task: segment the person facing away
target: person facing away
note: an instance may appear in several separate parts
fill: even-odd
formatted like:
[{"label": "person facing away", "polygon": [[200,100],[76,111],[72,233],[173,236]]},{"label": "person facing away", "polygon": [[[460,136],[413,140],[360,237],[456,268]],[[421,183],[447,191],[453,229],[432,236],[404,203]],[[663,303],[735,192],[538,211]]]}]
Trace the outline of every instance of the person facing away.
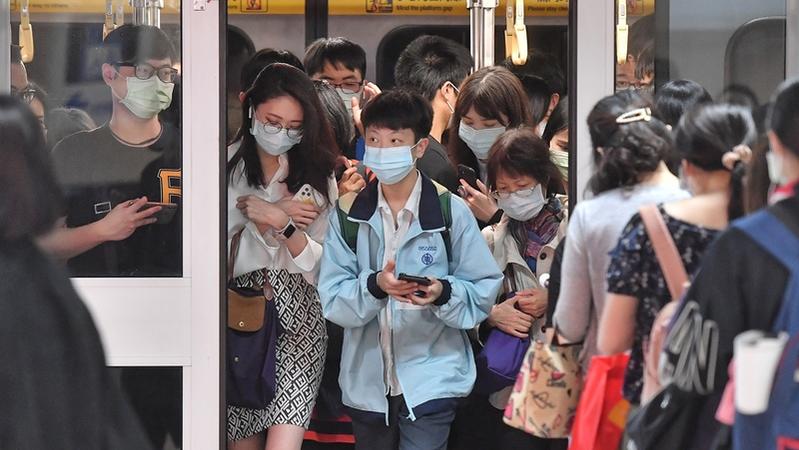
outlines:
[{"label": "person facing away", "polygon": [[663,160],[673,147],[671,133],[661,121],[652,117],[650,100],[633,91],[622,91],[599,101],[589,115],[587,120],[594,150],[595,173],[589,181],[589,188],[594,197],[577,204],[570,219],[561,271],[565,274],[554,316],[554,324],[563,342],[585,342],[581,362],[586,370],[591,357],[598,354],[597,343],[597,331],[607,292],[606,277],[610,251],[614,248],[624,227],[642,205],[682,199],[690,195],[679,187],[679,182],[668,170]]},{"label": "person facing away", "polygon": [[450,162],[444,142],[443,137],[453,113],[461,83],[468,75],[473,65],[473,61],[468,49],[449,39],[437,36],[424,35],[413,40],[401,53],[394,68],[395,83],[397,87],[410,90],[423,96],[429,101],[433,110],[433,121],[429,138],[430,143],[423,157],[418,161],[417,166],[420,171],[452,192],[457,192],[460,185],[455,168]]},{"label": "person facing away", "polygon": [[[689,80],[672,80],[660,87],[655,95],[655,106],[653,114],[670,127],[676,128],[682,116],[686,113],[699,106],[713,101],[712,97],[699,83]],[[667,164],[672,173],[679,176],[679,167],[682,160],[678,150],[667,159]]]},{"label": "person facing away", "polygon": [[[796,296],[786,296],[791,271],[787,265],[741,228],[772,214],[792,235],[799,235],[799,199],[796,195],[799,184],[799,138],[797,124],[799,120],[799,79],[785,81],[775,92],[768,114],[769,174],[773,184],[787,187],[792,193],[776,203],[734,223],[720,235],[703,260],[702,266],[674,317],[684,316],[687,320],[676,320],[673,331],[682,335],[710,330],[712,336],[698,345],[666,341],[665,345],[667,358],[667,374],[680,389],[694,393],[694,400],[686,406],[699,412],[686,426],[698,432],[686,437],[683,449],[704,449],[709,447],[722,429],[715,417],[723,391],[729,378],[728,367],[733,355],[733,339],[746,330],[775,331],[775,321],[785,302],[797,302]],[[700,368],[694,377],[686,377],[675,369],[675,364],[682,353],[688,368]],[[766,432],[762,429],[755,434]]]},{"label": "person facing away", "polygon": [[532,115],[532,120],[528,125],[535,128],[539,136],[543,136],[551,116],[556,107],[562,103],[566,94],[566,80],[562,70],[556,58],[552,55],[536,50],[531,50],[524,65],[518,66],[509,58],[502,62],[501,66],[508,69],[519,78],[526,93]]},{"label": "person facing away", "polygon": [[[682,159],[681,167],[683,179],[693,196],[688,199],[657,205],[689,276],[698,270],[706,252],[719,233],[732,221],[743,215],[743,181],[747,162],[751,156],[750,146],[754,144],[757,134],[750,111],[737,106],[708,104],[685,114],[676,129],[676,148]],[[635,214],[626,226],[612,254],[607,274],[608,291],[598,333],[598,344],[601,354],[613,354],[631,350],[624,381],[624,397],[634,405],[645,403],[654,392],[648,392],[642,397],[645,372],[644,347],[659,311],[672,299],[666,281],[640,214]]]},{"label": "person facing away", "polygon": [[[275,398],[261,410],[231,405],[227,407],[227,435],[229,448],[263,450],[265,441],[267,450],[299,450],[305,430],[308,426],[322,376],[327,338],[316,286],[328,216],[338,195],[333,170],[338,150],[311,81],[301,70],[286,64],[276,63],[265,67],[245,94],[242,115],[245,119],[235,141],[228,149],[228,248],[236,234],[241,233],[240,247],[234,264],[233,281],[239,287],[271,287],[282,332],[277,339],[276,385]],[[304,188],[310,191],[313,204],[305,203],[294,197]]]},{"label": "person facing away", "polygon": [[[179,132],[172,126],[159,120],[158,113],[169,107],[177,76],[175,51],[166,34],[158,28],[144,25],[125,25],[110,32],[103,42],[102,76],[111,93],[112,113],[109,122],[94,130],[74,134],[62,140],[53,150],[52,154],[58,177],[67,197],[63,225],[42,242],[52,254],[69,259],[68,266],[73,276],[178,276],[182,274],[181,230],[181,149]],[[155,216],[163,207],[148,202],[165,203],[175,212],[159,219]]]},{"label": "person facing away", "polygon": [[486,187],[487,175],[486,167],[490,149],[499,136],[508,129],[530,124],[532,120],[528,102],[520,81],[507,69],[493,66],[481,69],[469,76],[462,84],[448,131],[448,150],[451,161],[456,166],[463,165],[473,169],[477,178],[477,188],[471,186],[461,178],[461,192],[468,205],[482,227],[498,222],[502,213]]},{"label": "person facing away", "polygon": [[357,450],[445,449],[458,398],[466,397],[472,389],[476,370],[467,332],[486,318],[503,278],[464,202],[419,172],[413,164],[427,151],[432,115],[430,104],[417,94],[395,89],[377,96],[363,112],[367,145],[364,163],[378,178],[358,194],[350,193],[339,200],[337,213],[330,214],[319,280],[319,291],[325,317],[345,328],[340,379],[342,398],[352,417]]},{"label": "person facing away", "polygon": [[70,283],[64,270],[37,247],[36,238],[51,229],[62,206],[63,196],[56,181],[41,127],[26,103],[6,95],[0,97],[0,199],[0,335],[0,447],[7,449],[45,450],[54,448],[100,450],[146,450],[151,448],[144,431],[121,390],[105,365],[103,348],[90,314]]}]

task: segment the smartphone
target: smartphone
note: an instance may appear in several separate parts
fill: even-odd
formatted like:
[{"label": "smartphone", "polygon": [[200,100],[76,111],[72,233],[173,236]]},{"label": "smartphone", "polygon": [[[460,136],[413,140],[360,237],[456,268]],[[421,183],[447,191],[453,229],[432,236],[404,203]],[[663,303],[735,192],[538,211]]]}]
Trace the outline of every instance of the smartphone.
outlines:
[{"label": "smartphone", "polygon": [[159,205],[162,209],[155,213],[152,217],[156,219],[156,224],[169,224],[173,219],[178,209],[178,205],[174,203],[147,202],[141,210],[145,210]]},{"label": "smartphone", "polygon": [[462,164],[458,164],[458,177],[464,180],[473,188],[479,190],[477,183],[477,176],[476,172],[472,168]]},{"label": "smartphone", "polygon": [[429,278],[401,273],[400,273],[397,278],[402,281],[413,282],[425,286],[429,286],[433,283]]},{"label": "smartphone", "polygon": [[321,195],[309,184],[304,184],[297,192],[293,197],[293,200],[311,205],[317,207],[321,207],[324,201],[320,199]]}]

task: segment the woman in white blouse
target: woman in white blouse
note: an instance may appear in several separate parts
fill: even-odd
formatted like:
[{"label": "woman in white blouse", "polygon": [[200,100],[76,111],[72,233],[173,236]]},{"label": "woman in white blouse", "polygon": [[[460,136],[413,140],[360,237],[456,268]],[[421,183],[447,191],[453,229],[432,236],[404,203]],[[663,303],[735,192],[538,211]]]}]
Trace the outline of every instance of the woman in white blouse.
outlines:
[{"label": "woman in white blouse", "polygon": [[244,122],[228,152],[228,240],[244,229],[233,275],[238,286],[247,287],[271,286],[282,332],[277,341],[277,386],[274,400],[263,410],[227,405],[227,424],[228,447],[239,449],[300,449],[305,429],[308,425],[322,374],[327,338],[319,300],[315,287],[328,215],[337,197],[337,188],[333,173],[338,150],[311,81],[302,71],[285,64],[272,64],[264,69],[247,92],[243,104]]}]

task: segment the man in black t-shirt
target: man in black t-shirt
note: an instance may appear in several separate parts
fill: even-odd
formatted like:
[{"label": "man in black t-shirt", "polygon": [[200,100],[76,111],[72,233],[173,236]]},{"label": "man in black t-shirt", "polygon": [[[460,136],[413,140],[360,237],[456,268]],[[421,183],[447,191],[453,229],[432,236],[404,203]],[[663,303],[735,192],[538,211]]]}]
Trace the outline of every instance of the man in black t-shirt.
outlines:
[{"label": "man in black t-shirt", "polygon": [[[68,264],[73,276],[180,276],[182,272],[181,231],[181,150],[179,130],[158,120],[158,114],[169,106],[177,74],[173,67],[175,51],[167,36],[155,26],[125,25],[111,32],[103,42],[104,60],[102,71],[103,79],[110,89],[112,98],[112,117],[108,123],[95,130],[79,133],[64,139],[53,150],[54,165],[67,198],[65,226],[43,240],[44,246],[54,254],[70,259]],[[155,207],[151,202],[171,204]]]},{"label": "man in black t-shirt", "polygon": [[468,49],[454,41],[442,37],[425,35],[417,38],[408,45],[399,56],[394,71],[396,86],[413,91],[428,99],[433,109],[433,123],[430,133],[430,143],[427,151],[417,163],[417,167],[429,177],[456,194],[460,185],[456,171],[448,156],[443,136],[452,115],[459,91],[458,87],[467,76],[472,67],[472,59]]}]

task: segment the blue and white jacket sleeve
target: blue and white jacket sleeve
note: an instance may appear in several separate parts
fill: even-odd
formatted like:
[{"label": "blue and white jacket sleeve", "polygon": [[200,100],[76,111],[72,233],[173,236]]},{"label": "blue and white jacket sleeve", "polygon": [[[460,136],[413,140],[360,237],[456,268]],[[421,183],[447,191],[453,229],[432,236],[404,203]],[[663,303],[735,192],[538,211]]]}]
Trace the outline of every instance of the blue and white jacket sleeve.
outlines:
[{"label": "blue and white jacket sleeve", "polygon": [[487,318],[494,303],[501,286],[503,275],[491,253],[472,213],[460,198],[453,196],[451,205],[452,211],[452,225],[450,231],[452,251],[449,276],[444,277],[450,286],[449,299],[444,305],[432,307],[434,312],[447,326],[462,329],[472,329]]},{"label": "blue and white jacket sleeve", "polygon": [[328,229],[324,244],[318,286],[318,290],[325,318],[345,328],[355,328],[364,326],[377,317],[380,310],[386,306],[388,297],[378,298],[371,293],[367,286],[369,277],[375,273],[368,268],[360,270],[357,258],[345,241],[342,235],[337,209],[333,207],[328,217]]}]

